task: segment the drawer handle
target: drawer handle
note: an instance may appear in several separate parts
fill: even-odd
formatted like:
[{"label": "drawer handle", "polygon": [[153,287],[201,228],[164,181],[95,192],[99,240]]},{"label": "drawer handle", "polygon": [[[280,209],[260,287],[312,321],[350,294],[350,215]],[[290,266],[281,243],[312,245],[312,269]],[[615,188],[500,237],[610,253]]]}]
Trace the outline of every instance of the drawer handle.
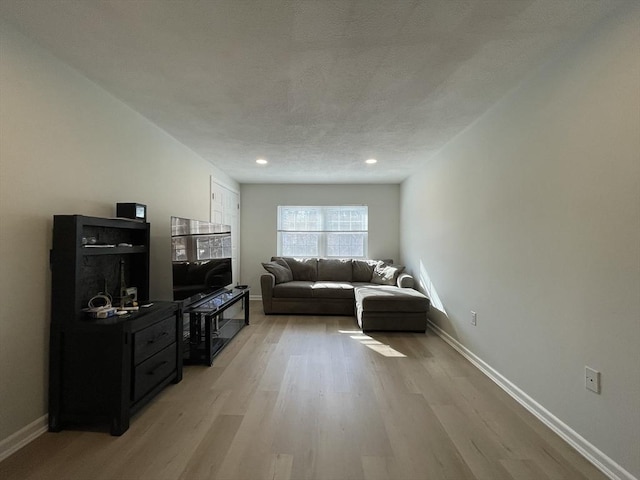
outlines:
[{"label": "drawer handle", "polygon": [[169,363],[168,361],[163,361],[157,365],[152,369],[146,372],[147,375],[154,375],[158,369],[165,365]]},{"label": "drawer handle", "polygon": [[169,335],[169,333],[165,331],[166,332],[163,332],[155,338],[147,341],[147,344],[152,344],[159,340],[163,337]]}]

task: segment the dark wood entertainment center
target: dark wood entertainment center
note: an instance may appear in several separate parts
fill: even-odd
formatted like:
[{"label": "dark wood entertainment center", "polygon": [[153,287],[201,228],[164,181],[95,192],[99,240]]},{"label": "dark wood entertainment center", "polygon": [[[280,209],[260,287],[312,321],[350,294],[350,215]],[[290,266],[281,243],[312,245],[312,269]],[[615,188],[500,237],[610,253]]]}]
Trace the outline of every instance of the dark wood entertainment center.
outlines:
[{"label": "dark wood entertainment center", "polygon": [[[182,378],[183,363],[211,365],[214,358],[249,321],[249,288],[220,289],[195,301],[149,301],[149,270],[150,224],[143,221],[101,218],[78,215],[55,215],[53,223],[53,245],[50,258],[52,277],[49,390],[49,431],[59,431],[71,424],[81,427],[88,424],[108,423],[111,435],[121,435],[128,429],[131,416],[151,400],[170,383],[179,383]],[[125,286],[137,288],[138,311],[94,319],[86,309],[91,299],[109,297],[117,302]],[[235,311],[242,306],[243,314]]]},{"label": "dark wood entertainment center", "polygon": [[91,298],[100,293],[116,296],[114,290],[123,276],[127,285],[137,288],[138,303],[149,304],[149,249],[150,227],[146,222],[90,217],[78,215],[55,215],[53,230],[53,248],[51,252],[52,294],[50,345],[49,425],[50,431],[58,431],[68,424],[107,422],[113,435],[120,435],[128,429],[130,417],[170,383],[179,383],[182,378],[182,316],[177,302],[158,302],[127,315],[93,319],[84,310]]}]

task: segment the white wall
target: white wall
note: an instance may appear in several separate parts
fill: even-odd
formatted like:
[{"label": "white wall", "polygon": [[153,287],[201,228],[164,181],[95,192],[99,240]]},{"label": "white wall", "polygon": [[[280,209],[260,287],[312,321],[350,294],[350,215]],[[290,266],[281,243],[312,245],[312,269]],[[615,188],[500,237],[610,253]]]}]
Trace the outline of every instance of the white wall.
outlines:
[{"label": "white wall", "polygon": [[120,201],[133,201],[148,204],[148,219],[151,224],[151,297],[158,299],[171,299],[170,236],[169,217],[173,215],[209,219],[210,174],[238,189],[237,183],[103,90],[32,43],[7,25],[1,25],[0,58],[0,219],[0,445],[22,428],[40,419],[47,412],[49,312],[51,275],[48,266],[48,256],[51,243],[52,215],[57,214],[79,214],[110,217],[115,216],[115,204]]},{"label": "white wall", "polygon": [[[640,58],[638,54],[640,18],[638,7],[632,7],[601,25],[574,47],[531,77],[431,159],[420,172],[403,183],[401,198],[402,223],[401,248],[406,263],[416,270],[422,265],[423,283],[431,281],[447,314],[434,310],[431,320],[548,410],[579,435],[635,476],[640,478]],[[584,367],[588,365],[602,372],[602,393],[598,395],[584,389]],[[477,327],[470,326],[471,310],[478,312]]]},{"label": "white wall", "polygon": [[368,205],[369,223],[369,241],[368,250],[370,258],[389,258],[399,261],[399,220],[400,186],[396,184],[366,185],[284,185],[242,184],[241,189],[241,282],[251,285],[251,296],[260,296],[260,276],[264,271],[261,262],[269,261],[272,256],[276,255],[277,242],[276,229],[278,205]]}]

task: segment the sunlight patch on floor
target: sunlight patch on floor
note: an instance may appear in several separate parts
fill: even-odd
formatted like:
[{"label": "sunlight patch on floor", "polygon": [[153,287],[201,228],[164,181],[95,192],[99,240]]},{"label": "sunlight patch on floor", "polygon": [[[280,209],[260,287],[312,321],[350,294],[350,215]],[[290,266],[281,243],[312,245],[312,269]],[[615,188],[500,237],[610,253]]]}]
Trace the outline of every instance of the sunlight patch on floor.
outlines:
[{"label": "sunlight patch on floor", "polygon": [[358,330],[339,330],[339,333],[343,334],[347,334],[353,339],[358,341],[363,345],[372,350],[386,357],[406,358],[406,356],[389,345],[381,342]]}]

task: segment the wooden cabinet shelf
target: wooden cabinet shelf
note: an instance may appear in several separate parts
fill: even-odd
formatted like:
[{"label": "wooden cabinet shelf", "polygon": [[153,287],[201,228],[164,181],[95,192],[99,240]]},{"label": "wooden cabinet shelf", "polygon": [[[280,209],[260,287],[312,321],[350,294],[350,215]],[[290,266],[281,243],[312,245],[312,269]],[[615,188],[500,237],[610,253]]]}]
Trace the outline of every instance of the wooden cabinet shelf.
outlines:
[{"label": "wooden cabinet shelf", "polygon": [[87,256],[92,255],[104,255],[125,254],[129,254],[146,253],[148,249],[144,246],[140,246],[136,245],[131,247],[104,247],[100,246],[94,247],[82,247],[82,254]]}]

